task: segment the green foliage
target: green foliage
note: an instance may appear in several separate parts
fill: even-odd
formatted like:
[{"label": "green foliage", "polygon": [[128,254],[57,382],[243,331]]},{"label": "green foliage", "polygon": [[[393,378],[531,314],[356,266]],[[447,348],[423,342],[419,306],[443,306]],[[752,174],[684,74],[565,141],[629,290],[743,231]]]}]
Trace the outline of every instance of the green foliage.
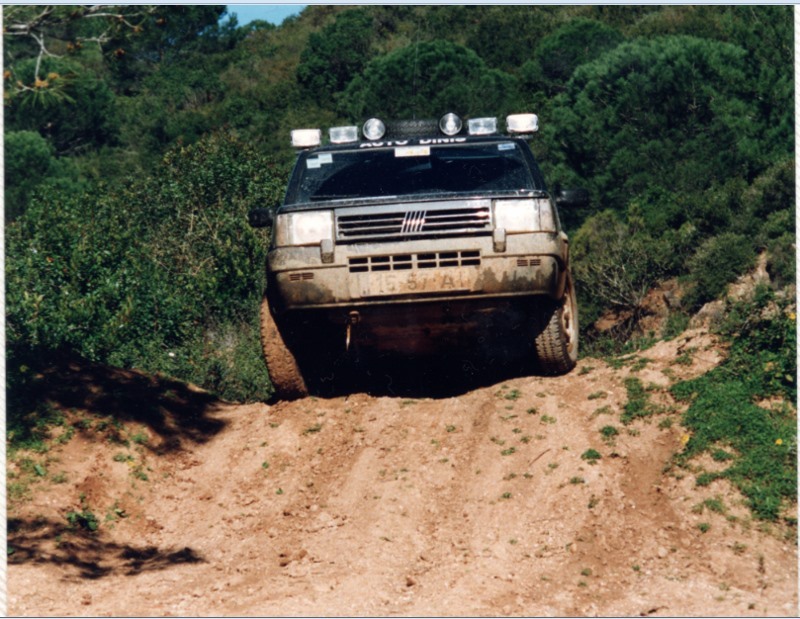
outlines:
[{"label": "green foliage", "polygon": [[656,412],[656,410],[650,401],[650,396],[640,379],[635,377],[627,377],[624,382],[627,392],[628,399],[625,405],[620,419],[624,424],[628,424],[637,419],[650,416]]},{"label": "green foliage", "polygon": [[371,43],[373,35],[373,19],[366,9],[355,9],[339,13],[334,22],[324,28],[318,33],[311,33],[306,47],[301,56],[297,71],[298,82],[304,87],[305,91],[319,103],[329,101],[338,93],[342,91],[351,80],[362,71],[372,55],[371,50]]},{"label": "green foliage", "polygon": [[118,88],[124,92],[132,91],[144,77],[157,71],[160,67],[199,53],[208,56],[209,52],[223,51],[238,42],[242,33],[236,34],[236,22],[220,24],[220,19],[226,11],[224,5],[157,5],[137,19],[137,27],[133,33],[123,28],[116,29],[104,49],[104,56],[112,77]]},{"label": "green foliage", "polygon": [[92,533],[96,532],[99,527],[99,522],[95,514],[88,509],[84,508],[81,512],[73,511],[67,512],[66,516],[65,516],[71,528],[80,528]]},{"label": "green foliage", "polygon": [[602,458],[601,454],[597,450],[590,448],[581,455],[581,459],[586,460],[590,464],[596,464],[598,460]]},{"label": "green foliage", "polygon": [[673,192],[691,192],[705,189],[715,180],[722,180],[734,175],[750,175],[762,162],[762,147],[758,141],[758,132],[766,124],[748,91],[753,86],[746,50],[731,44],[685,36],[668,36],[623,43],[595,60],[576,69],[564,93],[557,98],[552,113],[551,127],[552,137],[564,146],[559,158],[590,183],[605,204],[621,211],[630,198],[656,185]]},{"label": "green foliage", "polygon": [[[46,441],[51,435],[51,428],[65,425],[65,419],[63,413],[49,403],[40,401],[34,396],[41,380],[32,375],[31,368],[23,365],[22,367],[10,367],[9,387],[17,387],[7,391],[6,424],[7,440],[12,451],[19,449],[28,451],[43,452],[47,450]],[[28,396],[22,399],[21,394]]]},{"label": "green foliage", "polygon": [[770,241],[767,246],[768,258],[766,268],[772,282],[779,288],[794,284],[796,280],[796,236],[791,233],[786,233],[775,239]]},{"label": "green foliage", "polygon": [[36,190],[57,191],[59,187],[70,183],[70,175],[75,172],[68,161],[58,160],[55,156],[55,148],[36,131],[8,131],[4,136],[5,176],[5,194],[4,198],[5,220],[11,221],[24,211],[28,201]]},{"label": "green foliage", "polygon": [[794,233],[795,193],[795,163],[793,157],[785,157],[778,160],[755,179],[751,185],[744,191],[741,200],[741,210],[747,215],[741,219],[750,225],[749,229],[738,227],[736,231],[751,235],[754,229],[762,228],[756,236],[756,245],[762,247],[770,240],[787,233]]},{"label": "green foliage", "polygon": [[[776,520],[787,503],[796,500],[797,490],[796,413],[791,403],[796,401],[796,358],[795,317],[785,301],[778,301],[771,292],[765,289],[751,302],[736,304],[731,308],[730,317],[721,334],[730,339],[730,353],[725,362],[714,370],[694,380],[677,383],[670,391],[679,400],[689,402],[689,407],[682,421],[692,435],[678,461],[684,463],[704,452],[719,453],[723,447],[730,466],[706,480],[723,477],[730,480],[745,494],[754,513],[760,518]],[[767,408],[759,403],[769,397],[780,397],[786,404]]]},{"label": "green foliage", "polygon": [[362,74],[352,80],[340,99],[340,112],[346,117],[357,119],[370,115],[384,115],[389,118],[438,117],[447,110],[475,116],[506,113],[514,107],[516,101],[515,82],[511,76],[495,69],[490,69],[474,51],[450,42],[439,40],[410,45],[371,61]]},{"label": "green foliage", "polygon": [[534,59],[523,67],[528,88],[543,91],[549,94],[561,91],[577,67],[595,59],[620,44],[624,38],[616,29],[598,21],[582,18],[576,18],[569,21],[539,41],[535,48]]},{"label": "green foliage", "polygon": [[5,175],[6,191],[23,188],[27,185],[40,181],[50,174],[54,165],[54,148],[38,132],[28,131],[11,131],[4,134],[5,161]]},{"label": "green foliage", "polygon": [[96,532],[100,527],[100,523],[97,518],[87,504],[85,495],[81,494],[81,511],[68,511],[65,516],[71,529],[79,528],[92,533]]},{"label": "green foliage", "polygon": [[667,271],[671,257],[670,246],[662,240],[653,238],[645,231],[638,231],[633,225],[625,225],[612,211],[608,210],[589,217],[573,238],[573,272],[579,294],[591,290],[591,300],[582,304],[582,308],[595,304],[601,307],[631,312],[636,317],[649,290]]},{"label": "green foliage", "polygon": [[[48,57],[42,60],[39,70],[44,78],[32,89],[23,91],[10,99],[6,109],[6,123],[10,129],[20,131],[35,131],[47,138],[59,154],[76,153],[87,148],[96,148],[105,144],[113,144],[117,138],[119,127],[115,106],[115,96],[106,83],[90,70],[71,60]],[[18,79],[26,83],[35,83],[36,60],[26,60],[17,64],[14,69]]]},{"label": "green foliage", "polygon": [[[531,50],[535,50],[543,34],[559,24],[559,16],[551,7],[517,6],[470,7],[465,11],[467,23],[462,25],[463,29],[469,31],[470,24],[474,24],[473,29],[464,43],[473,50],[489,65],[504,71],[513,72],[523,66],[530,58]],[[452,15],[447,15],[447,27],[441,31],[441,36],[453,30]]]},{"label": "green foliage", "polygon": [[73,510],[66,513],[65,517],[69,523],[69,527],[73,529],[79,528],[91,533],[95,533],[99,528],[100,523],[96,516],[91,510],[88,505],[86,497],[82,492],[80,498],[80,503],[81,511],[77,511]]},{"label": "green foliage", "polygon": [[[263,236],[246,225],[246,213],[252,206],[277,203],[285,182],[286,170],[228,134],[217,134],[194,146],[170,151],[158,176],[114,190],[101,186],[91,192],[68,195],[40,196],[23,216],[7,228],[7,281],[25,282],[26,286],[10,286],[7,298],[7,332],[12,368],[30,362],[29,357],[50,350],[69,349],[88,359],[158,371],[206,385],[228,397],[251,398],[266,394],[267,380],[263,364],[253,361],[258,355],[256,313],[264,282],[265,245]],[[243,361],[243,372],[238,373],[238,362]]]},{"label": "green foliage", "polygon": [[604,439],[610,440],[617,436],[620,433],[616,427],[608,425],[601,428],[600,432]]},{"label": "green foliage", "polygon": [[687,294],[685,302],[688,307],[696,308],[708,301],[715,299],[724,293],[726,286],[755,264],[756,254],[748,238],[734,233],[724,233],[703,242],[689,261],[690,280],[694,286]]}]

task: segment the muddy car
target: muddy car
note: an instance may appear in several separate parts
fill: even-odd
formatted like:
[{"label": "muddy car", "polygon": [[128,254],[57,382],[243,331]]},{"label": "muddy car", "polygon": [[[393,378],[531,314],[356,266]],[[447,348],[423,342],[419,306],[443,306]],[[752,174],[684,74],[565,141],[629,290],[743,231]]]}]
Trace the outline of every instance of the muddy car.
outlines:
[{"label": "muddy car", "polygon": [[449,113],[437,121],[385,122],[374,117],[359,127],[334,127],[325,146],[319,128],[292,131],[292,144],[300,150],[282,205],[250,211],[250,225],[271,228],[266,290],[261,309],[262,348],[277,397],[297,398],[337,380],[350,360],[385,354],[413,358],[468,355],[490,361],[497,356],[516,355],[541,374],[563,374],[575,367],[578,351],[578,312],[570,269],[568,237],[561,228],[557,206],[582,205],[588,199],[584,190],[550,192],[528,145],[539,124],[534,113],[507,116],[503,133],[496,118],[463,119]]}]

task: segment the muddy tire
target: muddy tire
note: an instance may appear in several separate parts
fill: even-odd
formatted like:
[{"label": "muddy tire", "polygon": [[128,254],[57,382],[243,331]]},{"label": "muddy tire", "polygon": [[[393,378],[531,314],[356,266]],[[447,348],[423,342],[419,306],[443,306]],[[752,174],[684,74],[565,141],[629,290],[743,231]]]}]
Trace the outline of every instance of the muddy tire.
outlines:
[{"label": "muddy tire", "polygon": [[284,337],[275,321],[266,294],[262,301],[260,312],[260,328],[262,349],[272,385],[275,392],[275,397],[282,400],[291,400],[307,396],[308,390],[296,358],[286,345]]},{"label": "muddy tire", "polygon": [[577,362],[579,329],[576,297],[570,276],[568,276],[564,298],[559,302],[549,302],[539,313],[535,339],[535,347],[539,368],[542,373],[548,375],[554,375],[565,374],[574,368]]}]

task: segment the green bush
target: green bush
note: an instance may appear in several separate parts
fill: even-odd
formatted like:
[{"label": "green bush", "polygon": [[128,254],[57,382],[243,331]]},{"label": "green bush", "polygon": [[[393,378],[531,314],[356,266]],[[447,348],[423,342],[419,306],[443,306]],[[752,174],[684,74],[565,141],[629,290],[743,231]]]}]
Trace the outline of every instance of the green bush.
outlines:
[{"label": "green bush", "polygon": [[645,297],[651,288],[667,271],[671,257],[670,248],[661,240],[654,238],[644,231],[637,230],[635,225],[625,224],[611,211],[605,211],[589,218],[574,236],[572,254],[577,291],[585,290],[590,291],[593,298],[605,307],[631,312],[637,317]]},{"label": "green bush", "polygon": [[266,398],[270,392],[264,364],[257,365],[257,312],[264,285],[265,233],[248,227],[246,215],[249,208],[278,203],[288,171],[228,133],[210,135],[195,145],[171,150],[155,177],[118,186],[97,185],[86,193],[39,195],[25,214],[7,228],[6,278],[9,284],[6,302],[10,385],[25,389],[18,375],[21,367],[47,358],[47,351],[67,350],[92,361],[165,373],[204,386],[231,399]]},{"label": "green bush", "polygon": [[[692,435],[679,459],[682,464],[704,452],[716,453],[722,448],[737,454],[729,460],[730,466],[721,473],[698,477],[698,481],[722,477],[730,480],[745,494],[754,513],[760,518],[774,520],[780,516],[781,509],[797,498],[797,421],[793,404],[796,400],[796,316],[786,301],[778,302],[771,291],[762,287],[753,301],[733,305],[721,334],[731,342],[729,356],[719,367],[696,379],[678,383],[670,389],[676,399],[690,403],[682,421]],[[784,405],[767,407],[759,405],[763,399],[782,398]]]},{"label": "green bush", "polygon": [[767,246],[768,256],[766,268],[771,280],[778,289],[796,282],[796,236],[791,233],[786,233],[776,239],[770,241]]},{"label": "green bush", "polygon": [[695,309],[705,303],[721,296],[728,285],[754,265],[756,258],[756,253],[749,238],[735,233],[725,233],[708,239],[701,244],[688,263],[689,277],[692,287],[685,297],[686,306]]}]

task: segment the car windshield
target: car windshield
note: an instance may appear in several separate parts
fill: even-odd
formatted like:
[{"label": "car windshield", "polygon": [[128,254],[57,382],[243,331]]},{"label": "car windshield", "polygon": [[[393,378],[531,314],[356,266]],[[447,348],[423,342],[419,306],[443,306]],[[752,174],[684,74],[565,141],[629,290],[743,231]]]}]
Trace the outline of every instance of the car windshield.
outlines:
[{"label": "car windshield", "polygon": [[398,146],[312,153],[300,159],[295,174],[300,176],[292,184],[286,202],[303,203],[342,199],[352,200],[376,197],[505,192],[516,192],[540,189],[531,174],[529,166],[519,146],[510,141],[474,144]]}]

